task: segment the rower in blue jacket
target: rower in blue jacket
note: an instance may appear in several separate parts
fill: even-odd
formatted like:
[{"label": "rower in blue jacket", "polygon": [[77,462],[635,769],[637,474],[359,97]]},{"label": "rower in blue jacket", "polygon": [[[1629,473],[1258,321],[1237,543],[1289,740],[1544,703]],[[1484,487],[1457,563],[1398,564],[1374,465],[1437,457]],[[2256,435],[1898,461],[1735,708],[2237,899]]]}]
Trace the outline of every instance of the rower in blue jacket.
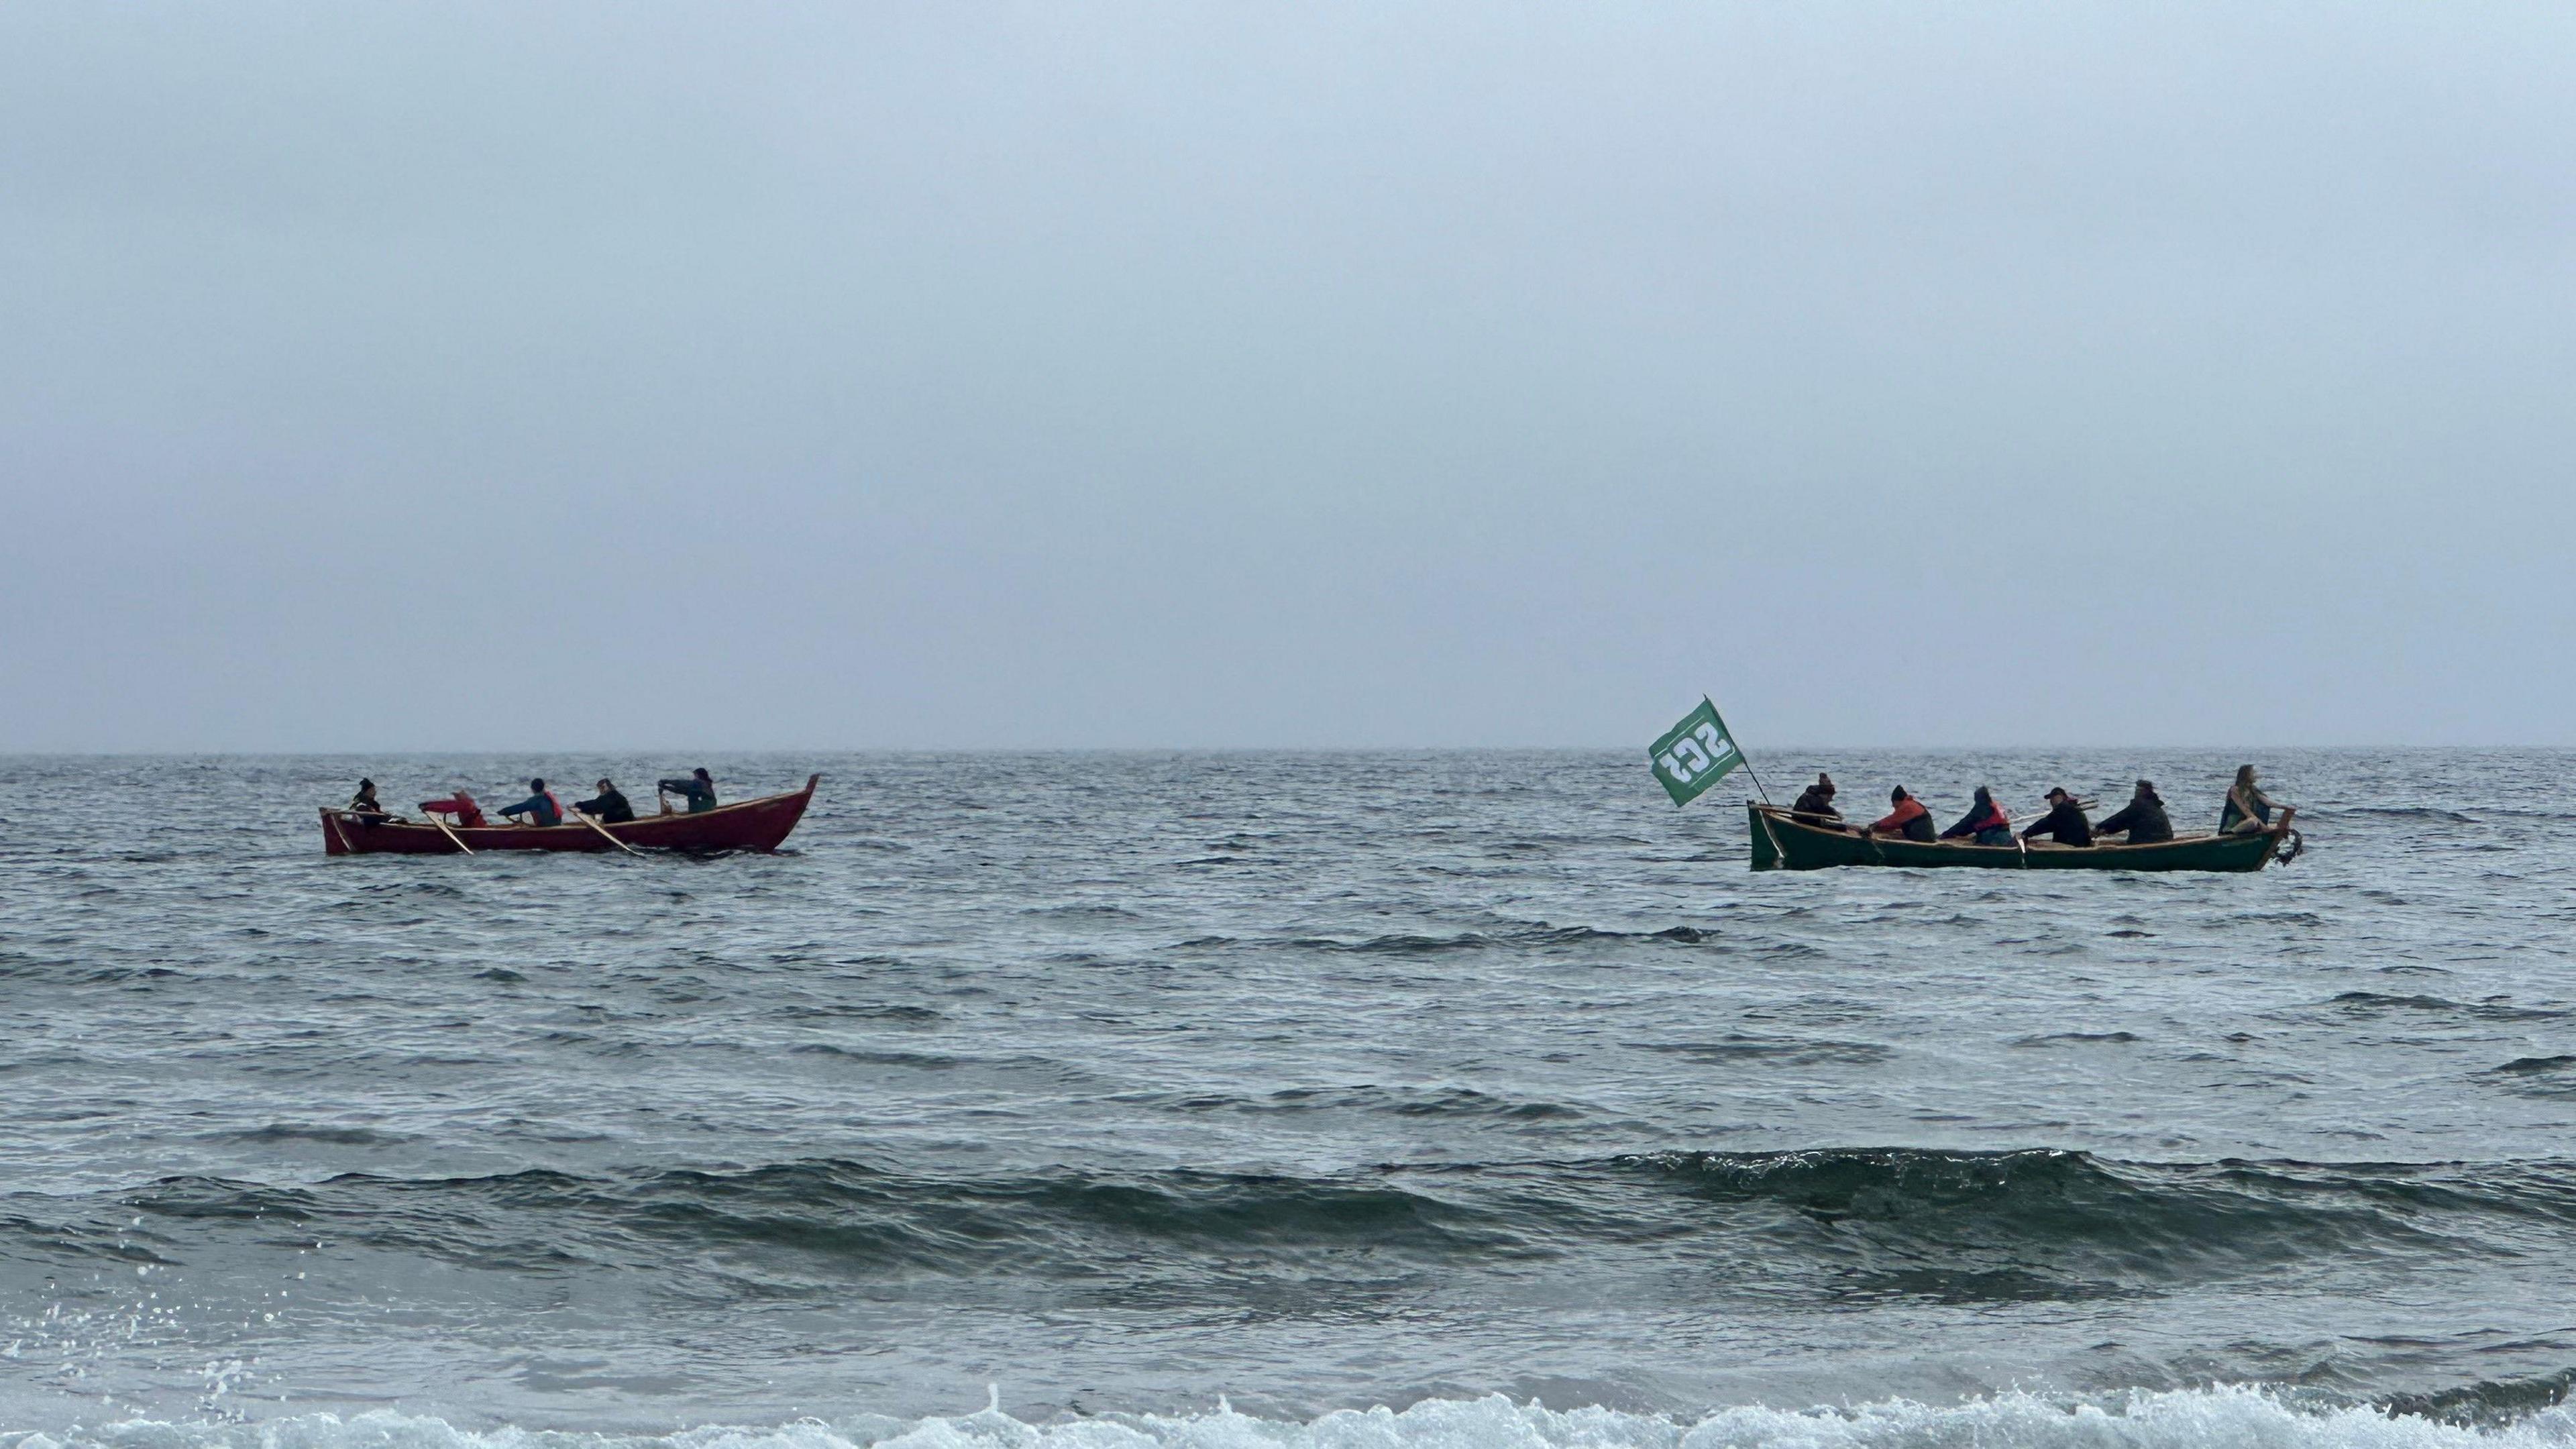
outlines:
[{"label": "rower in blue jacket", "polygon": [[[560,825],[563,820],[562,806],[540,777],[529,781],[530,797],[500,811],[503,816],[512,818],[515,823],[548,826]],[[532,818],[522,821],[515,818],[524,815]]]}]

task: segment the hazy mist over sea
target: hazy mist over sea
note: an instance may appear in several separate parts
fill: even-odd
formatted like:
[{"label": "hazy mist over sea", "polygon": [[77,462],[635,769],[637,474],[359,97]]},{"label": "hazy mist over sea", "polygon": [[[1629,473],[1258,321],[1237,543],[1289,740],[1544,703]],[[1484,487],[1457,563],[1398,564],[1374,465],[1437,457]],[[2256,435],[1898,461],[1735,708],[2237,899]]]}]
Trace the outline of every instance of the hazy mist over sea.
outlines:
[{"label": "hazy mist over sea", "polygon": [[1754,745],[2575,744],[2576,692],[2545,660],[2576,628],[2564,563],[2576,438],[2576,13],[2563,6],[1177,5],[86,5],[39,0],[0,8],[0,611],[0,749],[123,750],[1579,745],[1640,744],[1707,688]]}]

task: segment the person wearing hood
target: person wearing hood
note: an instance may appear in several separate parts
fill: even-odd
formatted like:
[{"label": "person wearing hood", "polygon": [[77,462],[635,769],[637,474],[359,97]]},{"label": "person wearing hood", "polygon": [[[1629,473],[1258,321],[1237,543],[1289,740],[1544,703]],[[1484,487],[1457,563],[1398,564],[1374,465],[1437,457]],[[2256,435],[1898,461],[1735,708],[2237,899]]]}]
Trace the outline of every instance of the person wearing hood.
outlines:
[{"label": "person wearing hood", "polygon": [[1971,808],[1962,819],[1941,833],[1940,839],[1970,838],[1973,844],[1995,846],[2012,844],[2011,820],[1994,800],[1988,787],[1980,786],[1975,789]]},{"label": "person wearing hood", "polygon": [[2144,844],[2173,840],[2173,830],[2165,807],[2150,780],[2136,780],[2132,800],[2120,810],[2094,827],[2096,833],[2106,835],[2126,832],[2128,844]]},{"label": "person wearing hood", "polygon": [[1891,813],[1865,829],[1863,835],[1897,833],[1907,840],[1930,843],[1936,839],[1929,811],[1919,801],[1912,798],[1901,784],[1891,790]]},{"label": "person wearing hood", "polygon": [[560,803],[540,777],[529,781],[530,797],[499,812],[506,817],[529,816],[531,820],[513,822],[541,826],[557,826],[563,823],[563,811]]},{"label": "person wearing hood", "polygon": [[1792,815],[1803,823],[1839,827],[1844,823],[1833,803],[1837,789],[1828,773],[1820,772],[1816,782],[1801,793],[1792,807]]},{"label": "person wearing hood", "polygon": [[2050,813],[2021,833],[2024,840],[2046,834],[2062,846],[2089,847],[2092,843],[2093,829],[2076,798],[2062,788],[2052,788],[2045,797],[2051,805]]}]

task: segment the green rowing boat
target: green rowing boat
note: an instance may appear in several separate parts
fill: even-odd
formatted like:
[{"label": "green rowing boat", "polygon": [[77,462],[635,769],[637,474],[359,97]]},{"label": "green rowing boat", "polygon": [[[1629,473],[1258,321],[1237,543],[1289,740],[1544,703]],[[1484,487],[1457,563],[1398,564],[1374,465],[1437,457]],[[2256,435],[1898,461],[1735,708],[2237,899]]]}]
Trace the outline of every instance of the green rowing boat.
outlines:
[{"label": "green rowing boat", "polygon": [[2188,834],[2165,842],[2069,847],[2046,841],[1982,847],[1962,840],[1927,843],[1813,825],[1793,818],[1788,811],[1756,802],[1749,803],[1753,870],[1803,870],[1842,866],[1963,867],[2002,869],[2065,869],[2254,872],[2276,859],[2286,862],[2300,853],[2300,836],[2284,821],[2261,831],[2241,834]]}]

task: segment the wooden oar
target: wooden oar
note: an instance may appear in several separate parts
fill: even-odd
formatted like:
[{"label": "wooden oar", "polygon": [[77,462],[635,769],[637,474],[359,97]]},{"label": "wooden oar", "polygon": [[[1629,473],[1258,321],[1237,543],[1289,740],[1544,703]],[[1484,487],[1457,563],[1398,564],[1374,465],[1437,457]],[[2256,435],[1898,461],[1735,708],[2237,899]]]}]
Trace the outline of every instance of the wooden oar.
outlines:
[{"label": "wooden oar", "polygon": [[460,852],[470,855],[475,853],[435,812],[424,810],[424,819],[433,825],[453,843]]},{"label": "wooden oar", "polygon": [[577,807],[567,806],[568,812],[628,854],[640,858],[640,852],[615,836],[598,821]]}]

